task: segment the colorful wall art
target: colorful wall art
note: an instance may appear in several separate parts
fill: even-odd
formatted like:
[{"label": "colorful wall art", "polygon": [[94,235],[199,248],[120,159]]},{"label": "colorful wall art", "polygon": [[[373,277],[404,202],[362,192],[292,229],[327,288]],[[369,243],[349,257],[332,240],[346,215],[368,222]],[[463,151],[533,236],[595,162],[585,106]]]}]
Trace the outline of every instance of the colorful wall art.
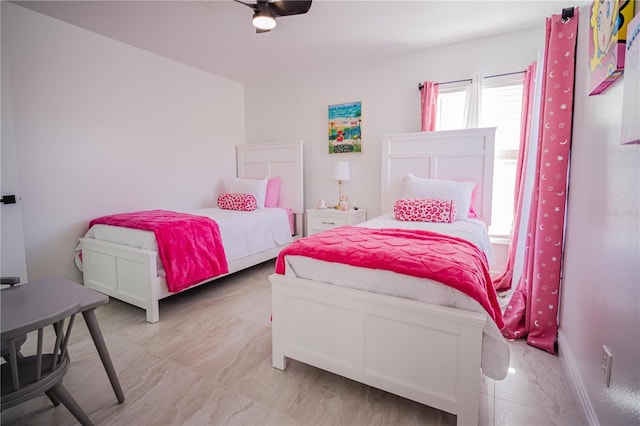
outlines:
[{"label": "colorful wall art", "polygon": [[361,126],[362,112],[361,102],[353,102],[335,105],[330,105],[328,109],[328,120],[329,154],[337,153],[358,152],[362,152]]},{"label": "colorful wall art", "polygon": [[640,13],[638,13],[628,26],[626,47],[623,98],[622,120],[621,131],[621,144],[640,143]]},{"label": "colorful wall art", "polygon": [[624,72],[625,44],[628,23],[633,17],[634,2],[630,0],[595,0],[591,8],[590,23],[589,52],[590,81],[589,94],[594,95],[600,94],[616,80]]}]

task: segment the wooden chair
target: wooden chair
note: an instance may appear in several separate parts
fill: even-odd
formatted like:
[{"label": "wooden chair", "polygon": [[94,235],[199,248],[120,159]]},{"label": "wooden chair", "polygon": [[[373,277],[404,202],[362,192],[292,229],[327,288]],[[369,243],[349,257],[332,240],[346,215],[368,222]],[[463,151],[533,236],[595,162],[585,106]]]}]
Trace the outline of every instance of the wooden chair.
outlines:
[{"label": "wooden chair", "polygon": [[[6,277],[2,276],[4,277],[0,277],[0,285],[7,285],[11,287],[20,283],[20,277]],[[6,341],[2,340],[1,345],[1,349],[0,356],[5,359],[5,361],[9,362],[8,355],[8,346]],[[27,338],[26,334],[23,335],[16,338],[18,351],[17,355],[20,357],[21,355],[19,351],[22,344],[24,344]]]},{"label": "wooden chair", "polygon": [[[5,410],[27,401],[44,393],[58,406],[60,401],[75,417],[83,425],[94,424],[62,384],[63,378],[69,366],[69,359],[67,347],[75,315],[79,308],[79,303],[70,303],[69,307],[58,312],[42,318],[28,326],[8,332],[2,333],[1,340],[7,344],[8,356],[8,361],[0,366],[1,374],[1,409]],[[25,355],[19,356],[19,348],[18,341],[20,337],[37,329],[37,347],[35,355]],[[43,352],[44,329],[50,325],[54,328],[55,336],[51,352]],[[65,321],[67,325],[65,330]]]}]

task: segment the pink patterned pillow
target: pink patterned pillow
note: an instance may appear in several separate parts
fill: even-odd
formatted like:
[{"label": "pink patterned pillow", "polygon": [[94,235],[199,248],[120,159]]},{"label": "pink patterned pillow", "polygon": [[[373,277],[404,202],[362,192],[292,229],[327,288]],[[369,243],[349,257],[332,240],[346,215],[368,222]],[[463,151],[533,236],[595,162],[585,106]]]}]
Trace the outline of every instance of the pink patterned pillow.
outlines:
[{"label": "pink patterned pillow", "polygon": [[444,223],[451,223],[455,220],[456,214],[456,204],[454,200],[431,199],[423,199],[413,198],[411,199],[400,199],[395,202],[394,209],[396,220],[403,221],[437,222]]},{"label": "pink patterned pillow", "polygon": [[244,211],[252,211],[257,209],[257,202],[255,197],[251,194],[225,193],[221,193],[218,198],[218,206],[222,209]]}]

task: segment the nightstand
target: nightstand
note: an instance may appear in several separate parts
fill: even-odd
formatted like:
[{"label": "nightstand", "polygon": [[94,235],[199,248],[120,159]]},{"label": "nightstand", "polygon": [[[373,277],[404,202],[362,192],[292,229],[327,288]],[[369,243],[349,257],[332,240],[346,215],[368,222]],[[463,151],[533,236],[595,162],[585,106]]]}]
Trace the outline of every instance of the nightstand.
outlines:
[{"label": "nightstand", "polygon": [[343,211],[332,208],[328,208],[326,209],[307,209],[307,235],[312,235],[326,230],[345,225],[355,225],[365,221],[366,219],[366,209],[360,209],[357,210],[351,209]]}]

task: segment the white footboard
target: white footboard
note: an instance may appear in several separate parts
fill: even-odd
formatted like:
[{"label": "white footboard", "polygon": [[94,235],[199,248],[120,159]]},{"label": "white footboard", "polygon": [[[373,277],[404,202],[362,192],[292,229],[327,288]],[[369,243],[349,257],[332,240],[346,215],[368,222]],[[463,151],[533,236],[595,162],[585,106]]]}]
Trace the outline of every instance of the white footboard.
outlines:
[{"label": "white footboard", "polygon": [[[148,322],[153,323],[159,321],[159,300],[177,294],[168,291],[165,277],[158,272],[157,252],[140,249],[114,243],[88,238],[80,238],[80,245],[82,256],[82,265],[84,285],[105,294],[146,310],[146,318]],[[271,248],[259,253],[229,262],[228,267],[229,273],[210,278],[188,288],[197,286],[275,258],[286,245]]]},{"label": "white footboard", "polygon": [[273,367],[284,370],[286,366],[286,358],[291,358],[456,415],[458,425],[477,425],[480,399],[481,379],[481,349],[483,328],[486,320],[482,314],[340,287],[293,277],[274,274],[270,276],[272,287],[272,327]]},{"label": "white footboard", "polygon": [[113,243],[87,238],[80,238],[84,285],[105,294],[146,310],[147,321],[153,323],[159,321],[159,313],[158,300],[162,298],[162,279],[158,276],[156,256],[156,252],[139,249]]}]

